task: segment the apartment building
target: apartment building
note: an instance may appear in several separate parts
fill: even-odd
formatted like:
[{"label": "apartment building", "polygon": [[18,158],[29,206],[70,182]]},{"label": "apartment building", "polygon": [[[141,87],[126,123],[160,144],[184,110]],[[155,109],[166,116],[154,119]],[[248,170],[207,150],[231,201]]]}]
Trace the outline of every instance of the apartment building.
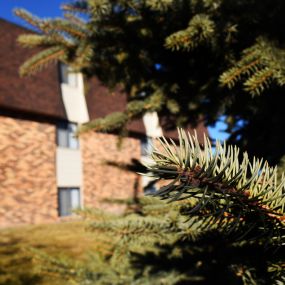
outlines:
[{"label": "apartment building", "polygon": [[[62,217],[72,215],[72,210],[81,207],[98,207],[104,209],[116,211],[120,210],[118,206],[105,202],[109,198],[123,199],[130,198],[143,192],[154,190],[145,188],[149,181],[145,178],[140,178],[137,174],[125,171],[109,164],[110,160],[117,163],[130,164],[134,158],[139,160],[149,146],[152,139],[163,134],[175,138],[175,132],[167,132],[161,127],[156,113],[148,113],[141,119],[128,125],[129,136],[123,140],[122,146],[118,149],[118,137],[115,133],[111,134],[96,132],[89,132],[82,135],[78,138],[73,136],[80,125],[89,121],[106,115],[112,112],[124,110],[126,103],[126,94],[119,89],[111,92],[95,78],[90,79],[85,85],[82,74],[72,72],[67,66],[57,63],[28,78],[20,78],[18,74],[18,67],[36,51],[20,48],[16,42],[18,35],[27,32],[24,28],[0,19],[1,44],[0,49],[0,205],[0,226],[7,226],[30,223],[42,223],[58,221]],[[197,127],[199,138],[207,131],[203,124]]]}]

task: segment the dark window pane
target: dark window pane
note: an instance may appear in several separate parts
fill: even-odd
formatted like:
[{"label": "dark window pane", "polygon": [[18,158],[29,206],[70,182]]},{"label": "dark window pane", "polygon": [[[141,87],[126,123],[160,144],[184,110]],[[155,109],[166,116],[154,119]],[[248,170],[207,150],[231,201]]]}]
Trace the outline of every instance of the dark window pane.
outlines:
[{"label": "dark window pane", "polygon": [[62,123],[60,123],[57,128],[57,142],[58,146],[67,147],[68,147],[68,136],[66,126],[66,124]]},{"label": "dark window pane", "polygon": [[67,216],[71,215],[73,210],[76,209],[80,208],[80,192],[79,188],[59,188],[58,193],[59,212],[59,216]]},{"label": "dark window pane", "polygon": [[68,69],[67,65],[66,65],[62,63],[61,65],[60,63],[60,67],[61,81],[63,83],[68,84]]},{"label": "dark window pane", "polygon": [[152,186],[148,186],[144,187],[144,194],[147,194],[145,195],[150,194],[154,194],[156,191],[157,190],[155,185],[150,185]]},{"label": "dark window pane", "polygon": [[69,189],[59,189],[59,215],[62,216],[67,216],[71,214],[71,199],[70,194],[68,190]]},{"label": "dark window pane", "polygon": [[79,141],[77,137],[76,136],[77,129],[77,125],[73,123],[64,122],[60,122],[57,126],[57,145],[63,147],[74,149],[78,149],[79,147]]},{"label": "dark window pane", "polygon": [[71,68],[65,64],[61,64],[60,68],[61,74],[61,82],[67,84],[72,87],[77,87],[78,85],[78,77],[77,73],[73,72]]},{"label": "dark window pane", "polygon": [[78,125],[71,123],[69,123],[68,128],[68,137],[69,147],[73,149],[78,149],[79,147],[79,141],[77,136],[76,138],[77,126]]},{"label": "dark window pane", "polygon": [[153,149],[153,145],[152,138],[148,137],[145,137],[141,139],[141,155],[143,156],[147,156],[151,153]]}]

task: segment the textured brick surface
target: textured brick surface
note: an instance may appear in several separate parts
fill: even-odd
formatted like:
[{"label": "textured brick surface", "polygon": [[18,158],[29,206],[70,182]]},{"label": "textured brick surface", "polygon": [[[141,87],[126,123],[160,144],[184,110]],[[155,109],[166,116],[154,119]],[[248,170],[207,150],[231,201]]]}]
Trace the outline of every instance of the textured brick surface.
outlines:
[{"label": "textured brick surface", "polygon": [[0,220],[0,226],[12,225],[26,223],[37,223],[53,221],[57,219],[57,193],[55,171],[55,152],[56,148],[55,141],[55,127],[51,124],[22,120],[0,116]]},{"label": "textured brick surface", "polygon": [[117,146],[118,140],[117,136],[109,134],[95,133],[90,132],[81,136],[81,144],[83,160],[84,190],[84,203],[86,207],[98,207],[104,209],[116,211],[122,210],[122,207],[104,202],[104,199],[122,199],[131,198],[138,194],[135,186],[139,181],[139,175],[125,171],[110,165],[106,165],[107,160],[119,163],[130,163],[132,158],[136,159],[140,159],[140,142],[138,139],[130,138],[125,138],[120,149]]}]

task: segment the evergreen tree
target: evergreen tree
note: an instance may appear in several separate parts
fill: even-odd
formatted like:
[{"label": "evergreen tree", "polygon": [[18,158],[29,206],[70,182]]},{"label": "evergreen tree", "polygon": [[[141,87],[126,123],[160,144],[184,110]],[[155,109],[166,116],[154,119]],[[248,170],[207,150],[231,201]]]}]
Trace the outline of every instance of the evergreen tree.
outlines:
[{"label": "evergreen tree", "polygon": [[63,275],[77,284],[131,285],[136,284],[146,285],[159,284],[165,285],[182,284],[246,284],[271,284],[282,285],[285,281],[284,245],[285,239],[285,217],[284,213],[285,191],[285,177],[277,178],[277,168],[268,167],[268,162],[256,159],[250,162],[246,153],[242,153],[242,160],[238,159],[239,148],[216,142],[216,150],[214,154],[209,140],[205,138],[202,150],[196,137],[179,130],[179,147],[163,138],[159,149],[155,149],[151,156],[152,162],[147,165],[150,175],[169,182],[152,197],[145,197],[140,200],[140,207],[124,216],[115,216],[97,211],[83,212],[90,221],[89,230],[93,230],[98,242],[98,251],[84,267],[71,263],[52,259],[45,256],[43,270]]},{"label": "evergreen tree", "polygon": [[[23,75],[35,72],[47,63],[58,59],[89,76],[95,75],[111,89],[120,83],[129,95],[125,112],[118,112],[86,125],[82,130],[94,129],[101,130],[123,129],[127,122],[149,111],[157,111],[160,116],[168,115],[170,127],[196,122],[203,116],[208,124],[213,123],[219,115],[226,114],[232,141],[238,142],[251,153],[263,155],[272,162],[277,162],[285,152],[282,131],[285,123],[283,110],[284,60],[283,55],[284,37],[282,29],[277,28],[284,26],[284,1],[231,0],[116,0],[83,0],[64,5],[65,19],[40,19],[22,10],[16,10],[17,14],[32,24],[39,33],[21,36],[18,41],[29,47],[39,46],[45,49],[27,61],[20,70]],[[98,237],[98,252],[86,267],[80,268],[55,260],[50,260],[50,264],[57,265],[45,269],[64,274],[80,284],[279,284],[284,284],[284,174],[277,173],[277,168],[268,167],[268,163],[255,158],[251,160],[237,148],[216,143],[216,153],[212,152],[211,143],[205,138],[203,146],[199,145],[197,139],[179,131],[180,148],[162,138],[162,151],[155,149],[152,155],[153,163],[147,166],[152,176],[171,181],[156,193],[157,198],[142,198],[143,206],[135,212],[120,218],[97,213],[92,228]]]},{"label": "evergreen tree", "polygon": [[129,95],[125,113],[118,112],[84,126],[82,130],[94,129],[99,130],[123,129],[128,121],[140,116],[145,112],[155,110],[162,116],[168,116],[168,128],[198,122],[203,117],[208,125],[214,123],[219,116],[223,114],[227,116],[228,130],[231,134],[230,141],[248,149],[249,153],[264,157],[274,164],[278,162],[285,152],[282,131],[285,123],[283,110],[284,72],[284,47],[285,37],[281,27],[285,26],[285,2],[281,0],[198,0],[78,0],[61,6],[65,13],[64,18],[50,19],[40,19],[23,10],[16,10],[16,14],[31,24],[38,33],[20,36],[19,40],[22,45],[30,47],[39,46],[45,49],[26,62],[21,69],[21,74],[25,75],[35,72],[51,61],[58,59],[71,65],[88,76],[97,75],[110,89],[119,84],[123,86]]}]

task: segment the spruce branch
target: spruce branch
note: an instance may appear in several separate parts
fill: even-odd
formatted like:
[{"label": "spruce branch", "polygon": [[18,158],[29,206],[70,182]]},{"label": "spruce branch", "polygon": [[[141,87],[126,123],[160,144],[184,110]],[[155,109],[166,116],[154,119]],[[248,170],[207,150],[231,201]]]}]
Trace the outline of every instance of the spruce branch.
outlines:
[{"label": "spruce branch", "polygon": [[109,0],[88,0],[88,6],[92,13],[92,17],[95,19],[99,19],[103,16],[110,14],[112,10],[112,6]]},{"label": "spruce branch", "polygon": [[254,73],[249,79],[244,82],[245,91],[248,91],[252,96],[256,95],[260,95],[265,89],[269,87],[270,83],[272,82],[272,78],[274,71],[268,67],[266,67]]},{"label": "spruce branch", "polygon": [[53,33],[48,35],[26,34],[23,34],[19,36],[17,40],[19,44],[25,47],[46,47],[53,46],[56,44],[61,44],[64,46],[68,47],[72,47],[74,46],[73,42],[68,39],[65,37],[57,33]]},{"label": "spruce branch", "polygon": [[80,45],[78,47],[75,52],[74,61],[70,65],[74,68],[80,70],[80,69],[88,66],[90,62],[90,60],[94,54],[94,52],[91,44],[87,42],[83,41],[82,41]]},{"label": "spruce branch", "polygon": [[86,23],[86,21],[82,18],[78,16],[77,16],[70,12],[66,12],[65,14],[64,12],[64,18],[77,25],[85,25]]},{"label": "spruce branch", "polygon": [[[26,9],[14,9],[14,14],[24,20],[29,24],[34,27],[37,31],[46,35],[52,38],[54,35],[58,36],[63,35],[60,33],[64,32],[67,33],[71,36],[77,38],[81,38],[85,37],[87,32],[86,27],[86,23],[77,21],[77,22],[59,18],[55,19],[41,19],[25,10]],[[43,45],[43,41],[38,44]],[[47,44],[50,45],[49,41]]]},{"label": "spruce branch", "polygon": [[81,126],[79,130],[79,134],[81,134],[90,131],[103,131],[107,132],[114,131],[122,131],[126,126],[128,122],[138,117],[147,112],[155,111],[159,111],[164,103],[162,99],[162,94],[160,89],[144,100],[133,100],[127,103],[126,110],[122,112],[115,112],[108,115],[102,118],[97,119],[87,123]]},{"label": "spruce branch", "polygon": [[243,81],[244,90],[248,92],[253,96],[261,94],[264,90],[268,89],[271,84],[275,82],[277,85],[282,86],[285,84],[284,55],[284,50],[278,47],[277,44],[271,42],[264,38],[258,38],[255,44],[243,51],[240,60],[235,63],[234,66],[229,69],[222,74],[219,79],[222,86],[226,86],[231,89],[239,82]]},{"label": "spruce branch", "polygon": [[109,0],[78,0],[80,1],[75,1],[72,3],[65,4],[61,6],[62,10],[66,11],[67,12],[75,14],[76,13],[83,14],[87,14],[87,15],[92,17],[92,20],[98,20],[102,18],[102,16],[106,16],[112,12],[112,6]]},{"label": "spruce branch", "polygon": [[215,25],[208,15],[202,14],[197,14],[190,20],[189,25],[187,29],[179,31],[167,37],[165,41],[165,47],[172,50],[180,50],[178,49],[186,50],[190,50],[195,48],[201,44],[206,42],[210,42],[214,34],[215,30]]},{"label": "spruce branch", "polygon": [[163,11],[169,9],[173,4],[174,0],[146,0],[146,6],[147,6],[153,10],[156,11]]},{"label": "spruce branch", "polygon": [[67,63],[71,63],[72,67],[76,69],[81,69],[88,65],[93,54],[93,48],[91,43],[86,40],[89,36],[89,31],[87,28],[87,24],[79,18],[69,13],[69,19],[52,19],[40,20],[24,10],[18,9],[15,13],[22,18],[35,26],[40,33],[41,34],[25,34],[19,36],[18,41],[23,47],[41,47],[46,49],[40,52],[28,60],[21,66],[20,71],[21,76],[32,74],[41,69],[49,63],[53,62],[55,60],[60,60]]},{"label": "spruce branch", "polygon": [[127,123],[128,119],[127,115],[122,112],[113,112],[113,113],[103,118],[100,118],[89,122],[81,126],[80,131],[79,129],[79,134],[81,134],[91,130],[96,131],[104,131],[108,132],[109,131],[122,129],[125,125]]},{"label": "spruce branch", "polygon": [[48,49],[43,50],[43,51],[38,53],[25,62],[20,68],[20,75],[22,76],[31,75],[35,73],[46,65],[52,62],[54,62],[58,60],[63,60],[65,55],[65,49],[60,46],[55,46]]},{"label": "spruce branch", "polygon": [[73,38],[80,39],[85,39],[88,34],[88,30],[86,29],[86,25],[82,24],[76,24],[65,19],[55,19],[48,22],[50,32],[51,31],[55,31],[59,33],[67,33],[69,37],[72,36]]},{"label": "spruce branch", "polygon": [[29,24],[38,30],[40,30],[40,25],[41,25],[43,20],[37,17],[26,10],[24,9],[14,9],[13,11],[15,15],[21,18],[27,22]]},{"label": "spruce branch", "polygon": [[78,1],[74,1],[71,3],[61,5],[61,9],[67,12],[74,13],[90,14],[89,13],[91,12],[88,9],[88,5],[87,1],[79,0]]},{"label": "spruce branch", "polygon": [[238,229],[243,229],[243,234],[239,238],[252,235],[267,237],[272,237],[273,242],[284,243],[284,230],[285,216],[284,212],[285,198],[285,179],[283,174],[282,179],[278,181],[277,167],[270,167],[266,161],[254,157],[253,162],[249,160],[247,153],[242,153],[242,160],[239,159],[239,148],[235,146],[228,146],[224,143],[216,142],[216,151],[213,152],[210,140],[205,136],[203,144],[200,145],[196,134],[193,136],[179,129],[179,147],[172,140],[168,141],[163,137],[159,140],[161,148],[155,148],[151,155],[152,163],[146,165],[153,176],[159,179],[173,180],[169,184],[163,187],[154,195],[170,201],[180,201],[191,198],[197,202],[194,206],[186,207],[184,213],[191,216],[196,215],[207,218],[210,226],[218,224],[226,228],[230,232],[234,232]]}]

